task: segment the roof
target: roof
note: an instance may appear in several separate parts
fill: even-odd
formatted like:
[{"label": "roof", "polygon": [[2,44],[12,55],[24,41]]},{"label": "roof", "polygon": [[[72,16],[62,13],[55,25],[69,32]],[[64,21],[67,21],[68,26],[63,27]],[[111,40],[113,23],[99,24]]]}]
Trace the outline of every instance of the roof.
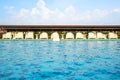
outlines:
[{"label": "roof", "polygon": [[87,30],[85,31],[93,30],[91,31],[96,30],[94,31],[98,30],[96,31],[103,30],[107,31],[105,30],[109,31],[108,30],[120,31],[120,25],[0,25],[0,27],[1,27],[8,31],[29,31],[27,30],[34,31],[40,31],[38,30],[43,31],[41,30],[46,31],[46,30],[49,31],[60,31],[71,30],[75,31],[73,30],[77,31],[76,30],[78,31],[79,30]]}]

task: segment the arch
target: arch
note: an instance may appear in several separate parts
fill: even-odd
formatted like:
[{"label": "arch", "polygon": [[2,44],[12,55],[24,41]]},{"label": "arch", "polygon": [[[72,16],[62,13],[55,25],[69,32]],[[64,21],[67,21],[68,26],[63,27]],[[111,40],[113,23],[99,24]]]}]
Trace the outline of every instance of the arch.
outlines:
[{"label": "arch", "polygon": [[48,39],[48,35],[47,32],[42,32],[40,35],[40,39]]},{"label": "arch", "polygon": [[76,35],[76,39],[86,39],[85,35],[83,33],[79,32],[77,32]]},{"label": "arch", "polygon": [[19,32],[16,34],[15,35],[14,39],[23,39],[24,38],[23,33],[24,32]]},{"label": "arch", "polygon": [[51,39],[54,41],[60,41],[60,37],[58,32],[55,32],[51,34]]},{"label": "arch", "polygon": [[108,38],[111,39],[117,39],[118,37],[118,35],[114,32],[109,32],[108,34]]},{"label": "arch", "polygon": [[74,39],[74,34],[71,32],[67,32],[66,37],[66,39]]},{"label": "arch", "polygon": [[88,39],[96,39],[96,32],[89,32],[88,35]]},{"label": "arch", "polygon": [[26,32],[25,37],[25,39],[33,39],[34,37],[34,33],[32,32]]},{"label": "arch", "polygon": [[97,39],[106,39],[106,35],[101,32],[97,32]]},{"label": "arch", "polygon": [[59,38],[60,37],[58,32],[53,32],[51,35],[51,39],[55,38]]},{"label": "arch", "polygon": [[11,32],[8,32],[2,35],[3,40],[4,39],[11,39],[12,37],[12,36]]}]

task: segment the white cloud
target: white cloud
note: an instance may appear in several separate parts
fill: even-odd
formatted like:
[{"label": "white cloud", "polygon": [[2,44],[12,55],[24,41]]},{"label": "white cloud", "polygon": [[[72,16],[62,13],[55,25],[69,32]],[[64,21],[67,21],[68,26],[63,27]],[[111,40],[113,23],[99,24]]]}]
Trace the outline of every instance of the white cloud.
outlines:
[{"label": "white cloud", "polygon": [[65,10],[66,14],[67,14],[71,15],[72,13],[72,15],[75,14],[75,8],[72,6],[68,6]]},{"label": "white cloud", "polygon": [[40,13],[38,9],[36,8],[32,8],[31,13],[32,16],[37,15],[41,14]]},{"label": "white cloud", "polygon": [[37,5],[38,7],[42,8],[46,8],[46,2],[45,4],[44,0],[38,0]]},{"label": "white cloud", "polygon": [[51,10],[46,7],[46,2],[45,4],[44,0],[38,0],[37,5],[36,7],[40,10],[41,14],[41,17],[46,20],[47,19],[49,19],[51,11]]},{"label": "white cloud", "polygon": [[27,17],[28,13],[29,15],[29,10],[24,8],[20,10],[14,17],[20,19],[18,18],[23,18]]},{"label": "white cloud", "polygon": [[113,12],[120,13],[120,9],[118,8],[117,8],[112,11]]},{"label": "white cloud", "polygon": [[5,8],[7,11],[7,13],[12,14],[14,14],[14,7],[12,6],[5,6]]},{"label": "white cloud", "polygon": [[[106,10],[96,9],[92,11],[89,10],[85,12],[79,13],[76,11],[75,7],[71,5],[65,8],[64,11],[61,10],[57,8],[53,10],[49,9],[46,5],[47,5],[44,0],[37,0],[39,1],[35,4],[37,5],[33,7],[35,8],[29,9],[27,9],[23,8],[18,11],[19,12],[14,12],[13,19],[14,19],[19,22],[16,23],[20,24],[19,23],[23,24],[21,23],[26,24],[90,24],[94,23],[99,24],[106,22],[107,23],[109,23],[105,21],[108,21],[110,19],[111,15],[117,14],[116,13],[120,15],[120,9],[114,9],[110,11]],[[13,11],[13,8],[12,9]]]},{"label": "white cloud", "polygon": [[104,10],[96,9],[93,13],[94,16],[103,17],[107,15],[108,13],[108,11]]},{"label": "white cloud", "polygon": [[14,9],[14,7],[12,6],[5,6],[5,9],[12,10],[10,9]]}]

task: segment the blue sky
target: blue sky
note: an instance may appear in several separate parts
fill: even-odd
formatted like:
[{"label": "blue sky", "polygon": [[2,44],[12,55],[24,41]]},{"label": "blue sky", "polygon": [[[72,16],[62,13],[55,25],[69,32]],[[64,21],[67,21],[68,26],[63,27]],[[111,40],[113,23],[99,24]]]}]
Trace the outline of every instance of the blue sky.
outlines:
[{"label": "blue sky", "polygon": [[0,24],[74,24],[78,25],[83,24],[98,24],[102,25],[111,24],[120,24],[120,0],[0,0]]}]

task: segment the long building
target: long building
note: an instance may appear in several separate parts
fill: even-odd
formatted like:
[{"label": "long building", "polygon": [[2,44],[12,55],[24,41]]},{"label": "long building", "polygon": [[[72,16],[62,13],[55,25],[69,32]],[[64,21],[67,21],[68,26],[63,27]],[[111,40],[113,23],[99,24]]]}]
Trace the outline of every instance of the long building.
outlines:
[{"label": "long building", "polygon": [[[11,34],[8,34],[12,37],[10,39],[16,38],[15,37],[15,35],[18,35],[16,32],[23,32],[20,35],[23,35],[23,38],[21,39],[26,39],[27,32],[33,32],[33,38],[31,36],[31,39],[42,39],[41,38],[40,34],[41,35],[46,32],[47,33],[43,35],[43,36],[45,35],[49,37],[47,38],[46,36],[46,39],[51,39],[51,37],[52,33],[57,32],[56,35],[57,35],[58,32],[58,35],[60,35],[60,39],[80,39],[85,37],[85,39],[95,39],[102,38],[106,39],[107,38],[111,39],[114,38],[118,38],[119,40],[120,36],[120,25],[0,25],[0,33],[1,39],[5,38],[2,36],[6,34],[9,32]],[[20,38],[18,36],[16,37]],[[71,37],[72,36],[74,37]],[[117,37],[114,37],[115,36]]]}]

